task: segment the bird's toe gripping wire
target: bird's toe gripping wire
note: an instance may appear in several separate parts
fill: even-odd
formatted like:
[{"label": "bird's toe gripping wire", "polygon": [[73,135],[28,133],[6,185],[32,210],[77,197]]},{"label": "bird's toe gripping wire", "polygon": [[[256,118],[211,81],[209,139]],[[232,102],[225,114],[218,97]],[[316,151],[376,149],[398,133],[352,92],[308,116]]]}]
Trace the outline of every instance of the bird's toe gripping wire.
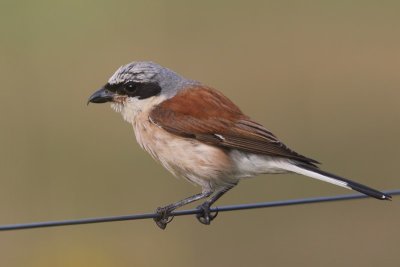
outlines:
[{"label": "bird's toe gripping wire", "polygon": [[165,207],[161,207],[157,208],[156,212],[158,216],[154,218],[155,223],[156,221],[157,226],[163,230],[165,230],[168,223],[169,223],[173,220],[174,216],[171,216],[171,214],[172,210],[167,206]]},{"label": "bird's toe gripping wire", "polygon": [[200,213],[196,214],[196,217],[200,223],[207,225],[209,225],[213,219],[214,220],[217,216],[218,214],[218,210],[213,214],[211,214],[210,207],[210,203],[205,202],[196,208],[202,211]]}]

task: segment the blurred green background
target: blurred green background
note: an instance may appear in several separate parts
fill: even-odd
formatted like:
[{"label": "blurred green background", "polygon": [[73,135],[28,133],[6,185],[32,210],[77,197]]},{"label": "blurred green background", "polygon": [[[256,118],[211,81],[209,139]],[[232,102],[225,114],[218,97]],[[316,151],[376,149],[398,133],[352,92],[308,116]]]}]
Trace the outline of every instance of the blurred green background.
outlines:
[{"label": "blurred green background", "polygon": [[[324,169],[341,174],[382,190],[400,187],[398,180],[400,121],[399,103],[400,99],[400,5],[397,1],[9,1],[1,0],[0,5],[0,45],[1,51],[0,130],[0,224],[151,212],[157,207],[196,193],[199,189],[182,180],[175,179],[137,146],[131,127],[106,105],[85,106],[88,96],[107,81],[116,68],[133,60],[151,60],[170,68],[187,77],[201,81],[222,91],[239,105],[243,111],[270,129],[292,148],[323,163]],[[178,217],[163,232],[150,220],[52,228],[0,233],[0,266],[8,266],[355,266],[397,265],[400,260],[399,247],[399,197],[390,203],[370,199],[355,201],[224,213],[210,226],[201,225],[192,217]],[[265,175],[242,183],[217,203],[221,205],[351,193],[344,189],[296,175]]]}]

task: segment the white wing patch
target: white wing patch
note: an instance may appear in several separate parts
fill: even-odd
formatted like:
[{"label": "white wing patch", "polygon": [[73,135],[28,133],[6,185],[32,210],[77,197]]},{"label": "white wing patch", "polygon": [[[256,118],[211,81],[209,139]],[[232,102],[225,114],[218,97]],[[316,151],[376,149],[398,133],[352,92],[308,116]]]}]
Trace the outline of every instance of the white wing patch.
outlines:
[{"label": "white wing patch", "polygon": [[225,139],[222,135],[218,134],[214,134],[214,136],[215,136],[221,140],[225,140]]}]

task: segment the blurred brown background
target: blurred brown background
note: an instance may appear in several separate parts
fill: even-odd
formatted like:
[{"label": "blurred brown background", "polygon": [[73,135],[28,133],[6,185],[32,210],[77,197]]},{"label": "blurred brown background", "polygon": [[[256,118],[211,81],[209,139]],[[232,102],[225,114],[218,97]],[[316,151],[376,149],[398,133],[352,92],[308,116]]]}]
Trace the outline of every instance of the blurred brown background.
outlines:
[{"label": "blurred brown background", "polygon": [[[248,114],[269,128],[291,147],[324,163],[324,168],[382,190],[400,188],[398,176],[400,123],[399,103],[400,93],[400,5],[398,1],[103,1],[3,1],[0,8],[1,87],[0,104],[0,224],[149,212],[160,206],[198,192],[199,188],[173,177],[137,146],[130,126],[106,105],[86,105],[87,97],[107,80],[117,67],[134,60],[151,60],[168,67],[189,78],[200,80],[219,89],[232,99]],[[179,217],[163,232],[150,220],[42,229],[0,233],[0,266],[355,266],[397,265],[399,261],[399,197],[390,203],[370,199],[346,202],[224,213],[209,227],[199,224],[194,217]],[[307,178],[293,175],[269,176],[265,175],[242,183],[217,204],[221,205],[351,193],[346,190]]]}]

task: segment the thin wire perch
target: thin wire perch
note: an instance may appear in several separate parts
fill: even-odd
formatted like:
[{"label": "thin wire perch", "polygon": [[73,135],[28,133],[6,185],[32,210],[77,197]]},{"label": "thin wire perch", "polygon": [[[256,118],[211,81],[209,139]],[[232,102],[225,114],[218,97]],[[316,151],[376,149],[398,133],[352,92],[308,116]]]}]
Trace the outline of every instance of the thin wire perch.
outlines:
[{"label": "thin wire perch", "polygon": [[[0,231],[6,231],[39,228],[87,224],[110,222],[121,221],[147,219],[151,219],[157,217],[158,213],[146,213],[142,214],[138,214],[117,216],[91,218],[72,220],[54,221],[38,222],[19,224],[13,224],[0,226]],[[223,206],[211,208],[211,212],[223,212],[241,210],[287,206],[305,204],[350,200],[367,198],[368,196],[360,194],[351,194],[349,195],[342,195],[326,197],[321,197],[297,199],[277,201],[246,204],[244,204]],[[197,214],[202,211],[195,209],[186,210],[176,211],[172,213],[172,216],[180,216]],[[383,192],[390,195],[400,195],[400,189],[387,191]]]}]

